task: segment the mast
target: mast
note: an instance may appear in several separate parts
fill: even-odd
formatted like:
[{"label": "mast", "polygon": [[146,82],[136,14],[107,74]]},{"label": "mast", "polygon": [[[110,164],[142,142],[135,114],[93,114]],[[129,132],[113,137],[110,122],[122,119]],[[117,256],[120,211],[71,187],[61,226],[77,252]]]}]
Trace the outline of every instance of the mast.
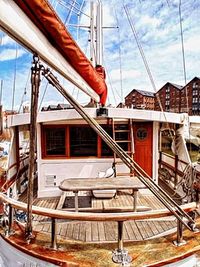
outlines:
[{"label": "mast", "polygon": [[[96,71],[102,79],[103,80],[105,81],[105,71],[103,67],[102,68],[103,56],[103,30],[102,23],[103,19],[102,6],[101,1],[98,1],[98,3],[94,3],[93,0],[90,5],[90,16],[91,14],[90,23],[90,57],[91,63],[96,70]],[[102,99],[106,100],[107,96],[107,87],[106,85],[106,89],[101,96]],[[95,106],[95,101],[91,99],[90,103],[88,104],[92,103],[92,106]],[[103,106],[105,105],[105,101],[102,101]]]},{"label": "mast", "polygon": [[102,5],[100,1],[98,3],[94,3],[93,0],[90,5],[90,13],[91,17],[90,22],[90,60],[94,67],[99,66],[99,65],[102,66],[103,56],[103,28],[102,24],[103,18]]},{"label": "mast", "polygon": [[96,65],[98,65],[102,66],[103,58],[103,26],[102,24],[103,20],[103,15],[102,4],[100,1],[97,6],[97,10],[96,25],[96,37],[97,35],[96,42]]},{"label": "mast", "polygon": [[29,243],[32,237],[32,215],[33,193],[34,176],[35,172],[35,158],[36,136],[36,122],[37,118],[38,100],[39,91],[40,79],[40,70],[39,59],[38,57],[34,55],[33,58],[33,65],[31,69],[31,82],[32,86],[31,95],[31,103],[30,124],[30,141],[29,162],[29,166],[28,181],[27,200],[28,198],[27,205],[27,222],[25,231],[27,240]]},{"label": "mast", "polygon": [[91,0],[90,7],[90,60],[94,68],[96,65],[96,58],[95,51],[96,53],[95,45],[96,39],[95,34],[96,36],[95,31],[95,26],[96,4],[92,1]]}]

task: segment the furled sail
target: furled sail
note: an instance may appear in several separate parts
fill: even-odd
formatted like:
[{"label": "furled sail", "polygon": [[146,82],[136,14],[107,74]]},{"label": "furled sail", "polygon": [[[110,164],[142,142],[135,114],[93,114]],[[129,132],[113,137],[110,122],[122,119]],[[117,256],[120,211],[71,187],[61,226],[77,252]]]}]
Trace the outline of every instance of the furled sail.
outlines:
[{"label": "furled sail", "polygon": [[106,101],[107,93],[107,87],[104,78],[98,73],[73,39],[62,22],[58,17],[54,10],[47,0],[15,0],[15,2],[40,30],[46,37],[49,41],[63,56],[68,62],[81,76],[89,85],[100,97],[100,102],[104,105]]},{"label": "furled sail", "polygon": [[[0,28],[33,53],[38,54],[42,60],[46,62],[50,67],[54,69],[64,77],[74,84],[76,86],[87,94],[97,102],[104,104],[106,100],[107,90],[104,79],[99,75],[87,59],[85,57],[85,61],[81,61],[77,52],[78,51],[84,55],[79,48],[79,50],[74,49],[74,58],[76,58],[77,66],[78,64],[80,69],[82,65],[85,73],[83,76],[71,65],[61,48],[58,48],[60,40],[60,36],[61,32],[57,32],[57,37],[54,31],[55,36],[50,36],[45,27],[43,33],[37,26],[38,23],[37,12],[42,14],[47,12],[47,7],[52,9],[46,1],[35,1],[37,0],[26,1],[0,0]],[[35,10],[28,8],[29,1],[31,4],[35,3]],[[37,2],[40,4],[44,4],[42,9],[37,9]],[[23,11],[22,6],[27,9],[27,14]],[[55,14],[54,15],[59,21],[60,25],[64,26]],[[71,38],[77,48],[78,47]],[[92,81],[94,82],[91,87]],[[37,19],[33,19],[35,16]]]}]

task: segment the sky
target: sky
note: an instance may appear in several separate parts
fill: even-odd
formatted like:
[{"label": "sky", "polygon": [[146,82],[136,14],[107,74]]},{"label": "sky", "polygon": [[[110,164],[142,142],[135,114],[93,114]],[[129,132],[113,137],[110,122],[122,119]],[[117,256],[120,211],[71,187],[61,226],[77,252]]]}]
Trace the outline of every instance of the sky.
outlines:
[{"label": "sky", "polygon": [[[115,106],[124,101],[125,96],[130,93],[133,89],[137,89],[155,92],[161,88],[165,83],[170,82],[184,86],[186,76],[186,83],[196,76],[200,76],[200,0],[136,0],[132,1],[128,0],[102,0],[103,8],[103,37],[104,41],[103,50],[103,64],[106,70],[107,75],[106,79],[109,93],[107,103]],[[4,109],[14,109],[19,110],[23,103],[28,103],[30,100],[30,71],[32,56],[27,50],[18,44],[4,33],[0,30],[0,77],[2,88],[2,95],[1,99]],[[77,24],[89,26],[89,13],[90,1],[79,0],[79,7],[83,3],[83,12],[79,17],[79,21],[74,11],[69,17],[69,2],[73,2],[73,0],[51,0],[51,3],[54,7],[63,21],[67,23],[67,27],[85,54],[90,57],[89,50],[90,46],[88,41],[89,37],[87,28],[77,28],[71,24]],[[49,104],[61,103],[65,101],[51,86],[47,86],[46,81],[42,79],[39,106],[45,106]],[[89,100],[88,96],[75,88],[60,76],[59,78],[61,82],[82,105],[86,104]],[[152,75],[155,86],[151,83],[137,44],[132,28],[134,28],[137,34],[137,40],[142,48],[143,53],[149,69]],[[179,10],[181,6],[182,27],[185,62],[185,74],[184,72]],[[129,22],[127,14],[124,10],[128,10],[131,22]]]}]

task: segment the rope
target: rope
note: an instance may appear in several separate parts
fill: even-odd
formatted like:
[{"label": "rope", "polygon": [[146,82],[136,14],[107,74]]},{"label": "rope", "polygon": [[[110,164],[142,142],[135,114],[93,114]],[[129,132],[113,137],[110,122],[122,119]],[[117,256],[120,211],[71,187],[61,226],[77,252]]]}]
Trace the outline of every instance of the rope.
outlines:
[{"label": "rope", "polygon": [[[127,6],[124,5],[124,9],[127,16],[128,20],[129,23],[135,38],[136,42],[144,64],[148,75],[153,88],[155,93],[156,98],[158,102],[160,109],[163,114],[165,120],[168,128],[170,129],[169,124],[169,123],[166,116],[165,112],[164,112],[160,98],[158,94],[156,94],[156,88],[152,74],[150,69],[146,58],[142,47],[139,41],[136,30],[133,23],[132,23],[129,11],[128,12]],[[170,130],[170,135],[173,140],[174,137],[172,131]]]},{"label": "rope", "polygon": [[19,105],[18,113],[20,113],[21,108],[23,104],[25,98],[27,94],[27,90],[30,78],[31,72],[31,70],[29,70],[29,71],[26,83],[23,94],[21,100],[20,107]]},{"label": "rope", "polygon": [[48,83],[47,81],[42,97],[41,98],[41,99],[38,110],[39,112],[41,109],[41,108],[45,95],[49,84]]},{"label": "rope", "polygon": [[[105,71],[106,69],[106,74],[108,78],[108,83],[109,81],[110,86],[114,99],[115,105],[117,105],[117,103],[114,91],[112,84],[111,78],[109,72],[107,71],[107,67],[105,62],[104,60]],[[120,99],[120,97],[117,91],[116,91],[119,97]]]}]

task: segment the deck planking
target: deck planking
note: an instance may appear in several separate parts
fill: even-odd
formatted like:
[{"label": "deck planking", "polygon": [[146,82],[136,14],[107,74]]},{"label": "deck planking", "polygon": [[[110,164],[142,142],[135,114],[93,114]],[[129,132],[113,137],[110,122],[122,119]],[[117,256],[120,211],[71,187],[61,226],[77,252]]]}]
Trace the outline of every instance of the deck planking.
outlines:
[{"label": "deck planking", "polygon": [[[117,223],[115,222],[75,221],[69,221],[57,220],[57,233],[58,237],[68,240],[79,240],[85,242],[100,243],[117,241],[118,237],[117,232]],[[176,221],[172,216],[160,219],[138,220],[134,221],[132,220],[124,222],[124,240],[129,241],[140,241],[152,238],[161,235],[175,229],[176,225]],[[124,207],[133,208],[133,198],[130,190],[124,190],[122,191],[118,191],[116,197],[111,199],[100,199],[92,198],[92,207],[94,208],[107,210],[107,208],[111,209],[114,207],[122,208]],[[145,194],[139,192],[138,197],[138,205],[145,206],[149,206],[153,209],[159,209],[164,208],[163,204],[154,196],[149,193]],[[61,209],[61,205],[64,198],[62,197],[44,198],[34,198],[34,204],[35,205],[52,209]],[[35,215],[33,222],[33,230],[51,234],[51,220],[47,217]],[[25,195],[19,200],[26,202]]]}]

